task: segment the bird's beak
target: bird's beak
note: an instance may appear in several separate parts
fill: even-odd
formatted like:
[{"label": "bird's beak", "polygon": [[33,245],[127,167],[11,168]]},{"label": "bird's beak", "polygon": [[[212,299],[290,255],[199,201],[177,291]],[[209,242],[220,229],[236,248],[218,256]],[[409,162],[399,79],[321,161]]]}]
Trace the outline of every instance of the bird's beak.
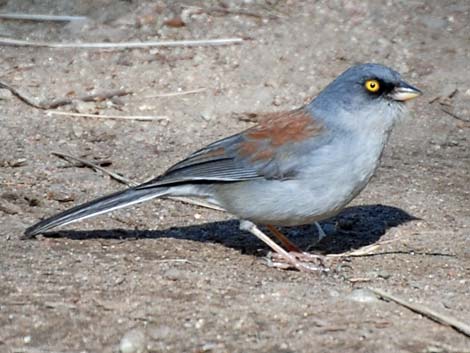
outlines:
[{"label": "bird's beak", "polygon": [[395,87],[390,93],[390,97],[395,100],[398,101],[404,102],[415,98],[421,95],[422,93],[423,92],[403,81],[401,81],[398,86]]}]

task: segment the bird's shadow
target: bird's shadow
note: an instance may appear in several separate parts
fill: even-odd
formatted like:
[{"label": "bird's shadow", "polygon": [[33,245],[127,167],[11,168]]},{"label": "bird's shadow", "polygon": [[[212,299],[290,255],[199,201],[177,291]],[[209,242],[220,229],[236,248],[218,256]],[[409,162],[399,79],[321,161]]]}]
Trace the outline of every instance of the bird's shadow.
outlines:
[{"label": "bird's shadow", "polygon": [[[385,234],[388,229],[418,219],[399,208],[377,204],[373,205],[355,206],[347,208],[335,217],[320,223],[328,236],[315,246],[315,250],[324,253],[340,253],[375,243]],[[165,238],[184,239],[193,241],[218,243],[245,253],[254,254],[258,253],[258,249],[263,246],[268,248],[252,235],[239,230],[237,220],[231,220],[180,227],[174,227],[162,230],[131,230],[123,229],[80,231],[61,231],[46,233],[46,237],[57,237],[75,240],[98,239],[137,239],[148,238],[152,239]],[[319,237],[316,228],[313,224],[299,227],[281,228],[282,232],[301,248],[305,249]]]}]

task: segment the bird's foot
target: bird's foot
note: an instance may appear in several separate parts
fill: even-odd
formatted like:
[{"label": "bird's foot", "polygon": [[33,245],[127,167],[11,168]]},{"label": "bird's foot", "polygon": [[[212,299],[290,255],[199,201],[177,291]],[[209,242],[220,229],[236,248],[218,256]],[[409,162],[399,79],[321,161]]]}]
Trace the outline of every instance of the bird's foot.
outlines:
[{"label": "bird's foot", "polygon": [[328,259],[324,256],[303,252],[286,238],[283,234],[278,231],[273,227],[269,227],[276,236],[290,251],[287,251],[277,244],[259,229],[252,221],[242,220],[240,223],[240,229],[249,232],[265,243],[274,251],[270,257],[268,257],[268,266],[284,269],[296,269],[303,272],[329,272],[329,267],[325,265]]},{"label": "bird's foot", "polygon": [[303,272],[330,272],[329,265],[330,260],[326,256],[302,252],[294,252],[292,251],[288,253],[289,257],[284,256],[284,254],[270,252],[267,258],[269,267],[272,267],[284,269],[296,269]]}]

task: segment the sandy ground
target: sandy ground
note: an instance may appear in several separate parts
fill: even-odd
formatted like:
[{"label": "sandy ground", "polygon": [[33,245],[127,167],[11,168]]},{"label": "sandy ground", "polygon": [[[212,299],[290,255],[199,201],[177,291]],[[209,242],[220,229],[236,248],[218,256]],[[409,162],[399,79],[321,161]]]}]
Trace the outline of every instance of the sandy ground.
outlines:
[{"label": "sandy ground", "polygon": [[[361,289],[371,287],[380,289],[470,323],[470,107],[470,3],[466,1],[153,1],[1,1],[0,12],[48,13],[90,16],[90,22],[76,24],[0,21],[1,36],[39,41],[78,42],[197,39],[240,37],[247,39],[239,46],[128,50],[120,51],[0,47],[1,79],[37,101],[76,96],[122,88],[136,93],[103,102],[75,102],[61,110],[86,113],[165,116],[163,121],[120,121],[46,115],[44,111],[31,108],[2,90],[0,104],[0,352],[118,352],[120,344],[131,343],[131,351],[181,352],[470,352],[470,338],[395,304],[374,299]],[[157,175],[185,155],[211,141],[251,126],[246,113],[287,110],[304,104],[345,68],[360,62],[379,62],[393,67],[426,93],[410,107],[411,116],[396,128],[375,179],[343,214],[322,223],[329,234],[315,249],[321,253],[334,254],[386,240],[392,241],[375,249],[373,256],[348,258],[336,263],[326,275],[278,270],[266,266],[267,247],[252,236],[239,232],[237,221],[222,213],[163,199],[70,226],[64,230],[35,240],[21,240],[22,231],[40,218],[123,187],[106,175],[72,165],[50,154],[53,150],[104,163],[105,167],[140,182]],[[285,229],[294,242],[305,248],[317,237],[314,226]],[[156,95],[204,88],[200,93],[166,97]],[[181,17],[187,22],[183,27],[167,26],[164,21]],[[242,9],[249,13],[219,12],[224,5],[227,10]]]}]

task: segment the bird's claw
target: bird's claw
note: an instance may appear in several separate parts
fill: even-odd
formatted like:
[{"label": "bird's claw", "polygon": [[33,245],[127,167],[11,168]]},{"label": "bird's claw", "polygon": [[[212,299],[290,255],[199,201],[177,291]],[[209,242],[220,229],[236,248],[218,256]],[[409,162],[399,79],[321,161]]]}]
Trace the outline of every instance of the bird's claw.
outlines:
[{"label": "bird's claw", "polygon": [[275,253],[270,252],[267,257],[268,266],[283,269],[296,269],[302,272],[329,272],[329,268],[326,264],[327,260],[325,256],[307,253],[305,252],[289,252],[290,257],[286,258],[283,254]]}]

